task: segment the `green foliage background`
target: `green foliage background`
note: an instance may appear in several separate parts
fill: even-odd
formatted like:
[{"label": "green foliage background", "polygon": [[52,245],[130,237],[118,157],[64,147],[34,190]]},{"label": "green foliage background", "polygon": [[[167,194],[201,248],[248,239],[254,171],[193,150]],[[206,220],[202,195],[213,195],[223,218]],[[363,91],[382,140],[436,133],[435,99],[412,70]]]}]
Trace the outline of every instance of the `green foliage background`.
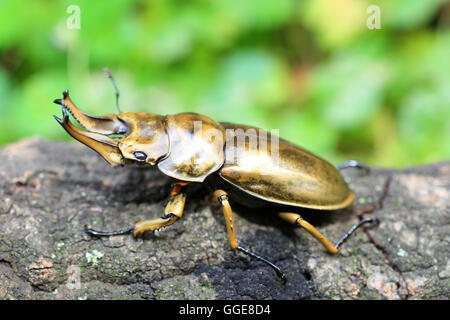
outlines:
[{"label": "green foliage background", "polygon": [[[113,87],[102,71],[106,65],[110,68],[121,89],[121,109],[166,114],[188,111],[203,113],[216,120],[247,124],[269,129],[279,129],[280,135],[336,163],[353,157],[373,165],[396,167],[450,159],[450,2],[438,0],[316,0],[304,1],[284,0],[112,1],[34,1],[0,0],[0,145],[28,136],[38,135],[51,139],[71,139],[53,119],[52,114],[60,114],[60,108],[51,102],[66,88],[70,89],[72,100],[87,113],[98,115],[115,112]],[[369,30],[366,25],[369,5],[379,5],[381,16],[381,29]],[[67,10],[71,4],[80,7],[80,30],[66,28],[72,16]]]}]

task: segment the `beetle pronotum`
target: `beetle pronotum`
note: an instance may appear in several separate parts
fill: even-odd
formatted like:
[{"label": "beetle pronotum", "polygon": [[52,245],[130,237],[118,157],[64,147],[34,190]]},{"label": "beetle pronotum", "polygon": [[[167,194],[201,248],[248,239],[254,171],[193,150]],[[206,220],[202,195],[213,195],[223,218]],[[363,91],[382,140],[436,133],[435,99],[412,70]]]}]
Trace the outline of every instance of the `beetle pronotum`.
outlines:
[{"label": "beetle pronotum", "polygon": [[[99,236],[107,236],[131,233],[136,237],[147,231],[153,231],[170,225],[182,217],[186,196],[186,186],[191,183],[205,183],[213,188],[215,197],[222,208],[227,228],[230,246],[265,263],[275,270],[279,277],[284,281],[286,277],[279,267],[238,244],[232,211],[229,198],[248,206],[271,207],[279,208],[278,213],[279,217],[306,230],[321,243],[331,253],[336,254],[343,242],[349,238],[352,233],[364,224],[377,221],[371,217],[363,219],[353,226],[336,244],[332,243],[295,211],[299,208],[306,208],[318,210],[337,210],[350,206],[355,196],[337,169],[326,161],[295,145],[271,134],[259,135],[254,144],[250,144],[249,130],[257,128],[226,123],[218,123],[203,115],[192,113],[183,113],[165,116],[139,112],[121,112],[100,117],[87,115],[78,109],[72,101],[66,89],[62,98],[53,101],[62,106],[62,119],[54,116],[61,126],[74,138],[97,152],[111,165],[128,165],[136,162],[156,166],[161,172],[175,180],[163,217],[138,221],[131,227],[125,230],[110,232],[97,231],[86,227],[85,231],[89,234]],[[337,167],[341,170],[348,167],[366,168],[356,161],[349,161]],[[80,130],[71,123],[67,111],[71,114],[87,131]],[[277,144],[277,158],[271,155],[273,137]],[[115,82],[108,70],[108,77],[112,80],[116,90],[117,108],[119,93]],[[229,156],[233,152],[233,161],[225,161]],[[110,135],[121,135],[120,140],[110,137]],[[226,133],[230,131],[235,133],[230,138]]]}]

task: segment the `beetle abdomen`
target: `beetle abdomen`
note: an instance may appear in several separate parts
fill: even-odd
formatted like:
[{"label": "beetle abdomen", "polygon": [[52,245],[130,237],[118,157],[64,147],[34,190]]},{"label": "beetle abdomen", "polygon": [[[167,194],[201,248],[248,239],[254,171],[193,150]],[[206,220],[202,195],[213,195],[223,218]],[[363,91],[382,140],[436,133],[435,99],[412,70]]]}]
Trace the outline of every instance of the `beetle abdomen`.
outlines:
[{"label": "beetle abdomen", "polygon": [[[228,132],[225,151],[226,157],[224,165],[218,174],[226,181],[245,192],[258,198],[274,203],[315,209],[334,210],[349,206],[354,201],[354,195],[340,174],[330,163],[287,141],[263,132],[251,127],[227,124],[221,124]],[[230,140],[230,135],[233,131],[234,137]]]}]

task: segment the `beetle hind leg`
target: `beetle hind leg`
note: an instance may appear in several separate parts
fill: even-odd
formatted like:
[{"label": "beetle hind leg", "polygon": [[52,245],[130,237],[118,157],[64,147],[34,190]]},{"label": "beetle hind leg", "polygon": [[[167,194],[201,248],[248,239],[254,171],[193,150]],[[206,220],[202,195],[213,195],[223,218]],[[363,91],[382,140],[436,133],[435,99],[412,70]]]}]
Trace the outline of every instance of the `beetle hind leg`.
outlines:
[{"label": "beetle hind leg", "polygon": [[108,232],[95,230],[90,228],[86,225],[84,227],[84,232],[91,235],[96,236],[111,236],[127,234],[133,232],[135,229],[135,227],[130,227],[132,228],[116,231]]},{"label": "beetle hind leg", "polygon": [[249,250],[238,245],[235,230],[233,216],[231,207],[228,201],[228,196],[226,192],[222,190],[216,190],[214,193],[215,198],[216,198],[222,207],[223,212],[227,227],[228,234],[230,245],[232,248],[242,252],[258,260],[263,262],[271,267],[277,274],[284,283],[286,282],[286,277],[280,268],[271,262],[264,258],[254,253]]},{"label": "beetle hind leg", "polygon": [[324,236],[313,226],[301,217],[299,214],[286,212],[282,212],[277,214],[283,219],[291,223],[302,227],[320,242],[326,248],[328,252],[334,254],[338,253],[341,246],[355,231],[363,225],[367,223],[373,223],[379,221],[375,218],[371,217],[363,219],[351,227],[337,243],[335,244],[332,243]]},{"label": "beetle hind leg", "polygon": [[357,223],[352,226],[347,232],[335,245],[336,248],[339,248],[358,228],[367,223],[373,223],[377,224],[379,223],[378,219],[377,219],[373,217],[369,217],[361,220]]}]

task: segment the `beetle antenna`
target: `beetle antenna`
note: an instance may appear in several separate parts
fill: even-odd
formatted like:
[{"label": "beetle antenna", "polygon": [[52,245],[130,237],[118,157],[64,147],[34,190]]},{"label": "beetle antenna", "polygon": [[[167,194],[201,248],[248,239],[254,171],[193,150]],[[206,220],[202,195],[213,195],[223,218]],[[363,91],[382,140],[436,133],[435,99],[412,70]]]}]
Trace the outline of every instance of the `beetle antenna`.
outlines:
[{"label": "beetle antenna", "polygon": [[104,71],[109,79],[112,81],[116,94],[116,107],[119,113],[121,112],[119,106],[119,99],[120,93],[117,85],[115,81],[109,68],[105,67],[104,70]]}]

